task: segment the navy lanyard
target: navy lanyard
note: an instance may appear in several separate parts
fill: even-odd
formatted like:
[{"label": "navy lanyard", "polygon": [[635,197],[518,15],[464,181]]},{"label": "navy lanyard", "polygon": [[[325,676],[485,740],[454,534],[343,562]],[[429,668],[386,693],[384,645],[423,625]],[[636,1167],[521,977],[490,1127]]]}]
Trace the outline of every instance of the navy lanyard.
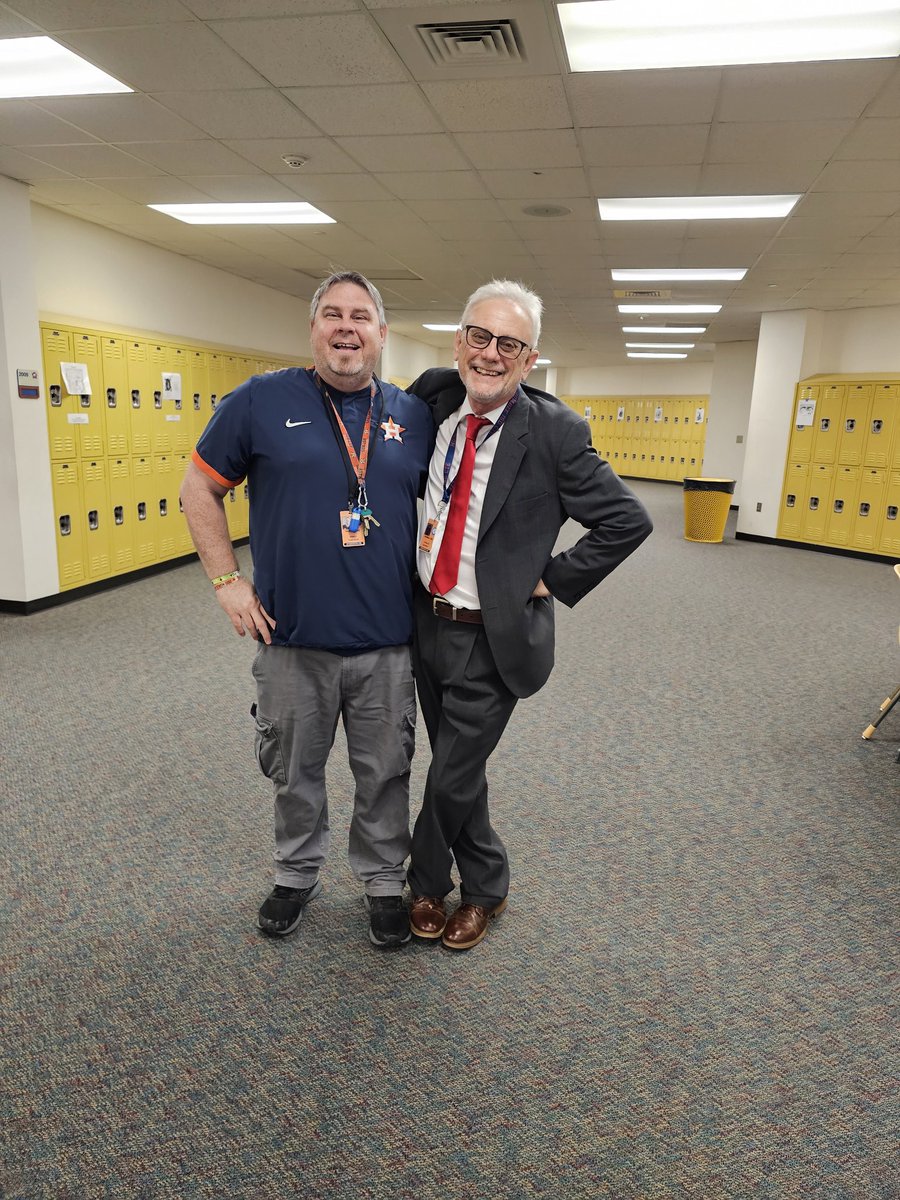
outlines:
[{"label": "navy lanyard", "polygon": [[[378,437],[367,438],[367,434],[379,428],[384,410],[384,399],[380,381],[374,376],[371,383],[369,410],[364,425],[360,451],[365,447],[366,463],[361,467],[364,474],[360,475],[360,461],[354,463],[348,445],[352,450],[352,444],[336,406],[324,383],[314,368],[308,368],[322,396],[324,407],[347,472],[349,503],[351,508],[363,498],[361,502],[365,504],[366,481],[365,476],[374,454]],[[379,400],[378,418],[374,425],[372,420],[376,394]]]},{"label": "navy lanyard", "polygon": [[[458,432],[464,418],[460,418],[450,438],[443,470],[443,486],[442,503],[446,504],[450,499],[457,476],[450,480],[449,476],[454,457]],[[518,389],[506,404],[496,421],[492,423],[491,428],[476,446],[476,450],[482,446],[495,434],[499,431],[519,397]]]}]

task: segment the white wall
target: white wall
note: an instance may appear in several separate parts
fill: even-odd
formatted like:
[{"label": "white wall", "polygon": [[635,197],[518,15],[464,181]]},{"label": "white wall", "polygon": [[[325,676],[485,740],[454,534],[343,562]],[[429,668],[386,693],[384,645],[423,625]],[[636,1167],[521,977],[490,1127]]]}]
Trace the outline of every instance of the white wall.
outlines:
[{"label": "white wall", "polygon": [[446,361],[446,355],[434,347],[393,332],[389,330],[378,375],[386,379],[397,379],[412,383],[425,369],[440,365],[449,365]]},{"label": "white wall", "polygon": [[824,336],[815,371],[819,373],[859,373],[882,372],[892,374],[900,373],[900,306],[893,305],[876,308],[856,309],[824,314]]},{"label": "white wall", "polygon": [[645,365],[625,365],[614,368],[558,368],[557,373],[557,394],[572,396],[605,396],[704,395],[710,394],[713,369],[712,364],[695,364],[685,363],[673,364],[649,363]]},{"label": "white wall", "polygon": [[710,392],[709,419],[706,432],[703,473],[708,476],[733,479],[737,481],[733,503],[739,504],[757,349],[756,342],[717,343]]}]

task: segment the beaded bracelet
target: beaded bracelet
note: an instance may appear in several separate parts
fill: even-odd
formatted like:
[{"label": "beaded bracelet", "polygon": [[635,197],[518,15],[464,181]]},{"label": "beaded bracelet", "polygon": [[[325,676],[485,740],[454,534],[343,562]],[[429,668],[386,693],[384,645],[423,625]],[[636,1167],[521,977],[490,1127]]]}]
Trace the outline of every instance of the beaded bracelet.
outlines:
[{"label": "beaded bracelet", "polygon": [[239,570],[236,570],[210,580],[215,591],[234,582],[242,577]]}]

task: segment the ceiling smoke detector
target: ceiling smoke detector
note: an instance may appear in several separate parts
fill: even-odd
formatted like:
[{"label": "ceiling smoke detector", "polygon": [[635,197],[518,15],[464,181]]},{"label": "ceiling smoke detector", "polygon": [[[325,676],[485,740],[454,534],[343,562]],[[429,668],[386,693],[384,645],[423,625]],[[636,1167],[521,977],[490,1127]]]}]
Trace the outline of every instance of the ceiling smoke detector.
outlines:
[{"label": "ceiling smoke detector", "polygon": [[551,218],[571,215],[572,209],[560,205],[544,204],[528,205],[522,209],[523,214],[534,217],[545,218]]},{"label": "ceiling smoke detector", "polygon": [[290,154],[281,156],[283,162],[291,169],[299,169],[306,165],[309,160],[308,158],[300,155],[288,155]]}]

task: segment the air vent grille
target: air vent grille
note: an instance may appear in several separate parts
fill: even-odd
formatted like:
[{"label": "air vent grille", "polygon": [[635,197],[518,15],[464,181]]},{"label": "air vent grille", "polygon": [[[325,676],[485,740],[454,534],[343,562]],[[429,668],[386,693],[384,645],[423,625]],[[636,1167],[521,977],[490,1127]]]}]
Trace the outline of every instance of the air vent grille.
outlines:
[{"label": "air vent grille", "polygon": [[515,20],[502,19],[496,20],[432,23],[415,26],[432,61],[443,66],[470,66],[476,63],[522,63],[526,58]]}]

